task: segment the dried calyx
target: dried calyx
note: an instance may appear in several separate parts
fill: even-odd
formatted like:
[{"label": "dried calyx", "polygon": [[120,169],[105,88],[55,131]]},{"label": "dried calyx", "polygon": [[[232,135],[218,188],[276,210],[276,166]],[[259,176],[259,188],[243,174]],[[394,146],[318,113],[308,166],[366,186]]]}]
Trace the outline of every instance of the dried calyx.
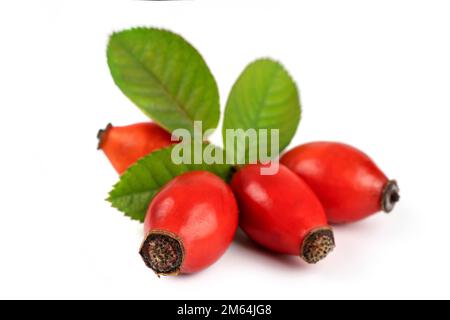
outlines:
[{"label": "dried calyx", "polygon": [[382,196],[382,201],[381,205],[384,212],[389,213],[393,210],[396,204],[400,199],[399,188],[397,182],[394,180],[390,180],[386,185],[384,188]]},{"label": "dried calyx", "polygon": [[140,254],[146,265],[154,271],[158,275],[178,275],[183,261],[184,253],[182,242],[174,235],[163,232],[155,231],[150,233],[144,241],[141,247]]},{"label": "dried calyx", "polygon": [[335,242],[333,233],[330,228],[321,228],[323,229],[318,229],[311,232],[306,236],[302,246],[301,252],[301,256],[307,263],[314,264],[325,258],[335,247]]},{"label": "dried calyx", "polygon": [[103,142],[109,130],[113,127],[111,123],[109,123],[106,127],[105,129],[100,129],[97,134],[98,142],[97,148],[99,151],[102,147]]}]

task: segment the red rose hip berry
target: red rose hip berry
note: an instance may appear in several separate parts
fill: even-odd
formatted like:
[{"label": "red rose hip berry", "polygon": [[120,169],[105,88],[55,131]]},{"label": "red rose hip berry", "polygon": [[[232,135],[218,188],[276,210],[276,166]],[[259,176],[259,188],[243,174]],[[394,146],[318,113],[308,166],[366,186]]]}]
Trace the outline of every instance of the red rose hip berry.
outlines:
[{"label": "red rose hip berry", "polygon": [[105,154],[117,172],[121,174],[130,166],[138,160],[154,151],[168,146],[177,142],[171,141],[171,134],[166,131],[154,123],[150,122],[140,123],[119,127],[115,127],[110,124],[104,129],[99,131],[98,136],[99,141],[98,148],[104,151]]},{"label": "red rose hip berry", "polygon": [[229,186],[214,174],[202,171],[193,171],[177,177],[167,184],[155,197],[150,205],[145,219],[144,226],[146,236],[141,248],[140,253],[146,265],[159,275],[176,275],[180,273],[194,273],[206,268],[218,260],[231,244],[238,225],[238,212],[236,200]]},{"label": "red rose hip berry", "polygon": [[234,175],[231,185],[238,201],[240,212],[240,226],[249,237],[261,245],[275,252],[292,255],[298,255],[309,263],[316,263],[326,257],[335,247],[333,232],[328,225],[324,211],[316,196],[303,180],[281,164],[278,172],[273,175],[261,175],[262,164],[245,166]]},{"label": "red rose hip berry", "polygon": [[355,148],[345,144],[332,142],[313,142],[297,147],[283,155],[280,161],[304,180],[318,196],[326,212],[329,222],[335,224],[352,222],[360,220],[380,211],[391,212],[400,198],[398,184],[393,180],[389,180],[385,175],[367,155]]}]

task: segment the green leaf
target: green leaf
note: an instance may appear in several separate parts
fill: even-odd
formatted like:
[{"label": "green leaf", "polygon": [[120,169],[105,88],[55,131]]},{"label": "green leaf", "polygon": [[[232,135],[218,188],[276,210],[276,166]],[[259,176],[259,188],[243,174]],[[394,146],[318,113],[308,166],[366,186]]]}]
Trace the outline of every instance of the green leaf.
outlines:
[{"label": "green leaf", "polygon": [[180,36],[169,31],[151,28],[136,28],[112,34],[108,46],[107,53],[108,63],[113,79],[122,92],[147,115],[166,129],[171,132],[176,129],[183,128],[193,132],[193,121],[202,121],[203,130],[217,128],[220,115],[219,97],[217,85],[214,78],[205,62],[197,50]]},{"label": "green leaf", "polygon": [[[127,216],[135,220],[143,222],[148,206],[153,198],[163,186],[175,177],[187,172],[199,170],[208,171],[217,175],[226,181],[230,179],[232,172],[232,166],[224,164],[205,164],[204,161],[200,164],[193,164],[194,157],[203,154],[206,148],[210,148],[212,155],[221,154],[224,158],[224,150],[209,144],[205,143],[195,150],[192,144],[189,154],[192,164],[183,164],[175,165],[171,158],[172,150],[181,144],[175,145],[162,149],[156,151],[141,159],[134,165],[129,168],[120,178],[119,182],[114,186],[107,199],[113,206],[121,211]],[[184,156],[184,151],[179,153]],[[190,146],[188,145],[188,151]]]},{"label": "green leaf", "polygon": [[[252,129],[279,129],[279,153],[288,146],[296,131],[300,120],[301,110],[299,95],[295,82],[281,64],[269,59],[260,59],[247,66],[234,85],[228,99],[225,111],[223,130],[223,136],[225,147],[226,143],[225,135],[227,129],[241,129],[245,130]],[[258,150],[250,150],[248,140],[238,139],[234,145],[234,154],[240,148],[246,151],[245,161],[248,162],[248,153],[253,152],[262,152]],[[270,131],[268,132],[268,144],[258,138],[256,147],[270,156],[270,149]],[[235,163],[237,159],[235,155],[234,159]],[[257,159],[260,160],[259,153]]]}]

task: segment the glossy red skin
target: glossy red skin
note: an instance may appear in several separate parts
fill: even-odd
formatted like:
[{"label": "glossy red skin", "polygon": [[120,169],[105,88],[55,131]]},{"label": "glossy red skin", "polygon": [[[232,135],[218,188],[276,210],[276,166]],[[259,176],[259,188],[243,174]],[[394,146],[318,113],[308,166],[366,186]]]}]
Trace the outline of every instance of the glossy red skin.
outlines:
[{"label": "glossy red skin", "polygon": [[101,139],[100,149],[102,149],[117,172],[121,174],[125,171],[138,160],[154,151],[168,146],[177,142],[171,141],[171,134],[163,129],[155,123],[147,122],[119,127],[109,127]]},{"label": "glossy red skin", "polygon": [[367,217],[381,210],[382,193],[388,179],[376,165],[367,155],[355,148],[345,144],[332,142],[313,142],[297,147],[283,155],[280,161],[305,180],[319,198],[324,208],[330,223],[337,224],[357,221]]},{"label": "glossy red skin", "polygon": [[277,174],[264,176],[260,174],[260,170],[263,165],[257,164],[255,165],[248,165],[236,173],[232,180],[231,185],[238,201],[240,212],[240,226],[249,237],[261,245],[273,251],[285,254],[300,255],[304,238],[312,231],[319,228],[328,227],[324,211],[318,199],[305,182],[282,164]]},{"label": "glossy red skin", "polygon": [[235,198],[229,186],[214,174],[202,171],[193,171],[175,178],[160,191],[153,200],[148,210],[144,224],[145,235],[154,230],[162,230],[176,235],[182,241],[185,252],[184,260],[181,266],[181,273],[190,273],[197,272],[208,267],[221,257],[233,240],[238,224],[238,210]]}]

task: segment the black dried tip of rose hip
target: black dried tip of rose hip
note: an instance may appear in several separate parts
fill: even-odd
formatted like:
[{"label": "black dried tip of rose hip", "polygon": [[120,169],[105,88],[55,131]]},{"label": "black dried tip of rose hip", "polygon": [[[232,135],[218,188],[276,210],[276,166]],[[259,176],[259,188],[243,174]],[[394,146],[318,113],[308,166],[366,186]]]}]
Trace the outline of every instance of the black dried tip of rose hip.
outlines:
[{"label": "black dried tip of rose hip", "polygon": [[301,256],[307,263],[314,264],[320,261],[326,257],[330,252],[334,250],[335,246],[334,234],[331,229],[320,229],[310,233],[305,239],[303,245]]},{"label": "black dried tip of rose hip", "polygon": [[382,208],[384,212],[389,213],[393,210],[395,206],[400,200],[400,190],[396,181],[394,180],[390,180],[386,185],[384,188],[382,196]]},{"label": "black dried tip of rose hip", "polygon": [[157,233],[151,233],[145,240],[140,250],[140,254],[146,265],[159,275],[165,275],[176,274],[179,272],[183,259],[183,250],[181,242],[170,235]]},{"label": "black dried tip of rose hip", "polygon": [[98,143],[97,148],[99,151],[102,147],[103,141],[105,137],[109,130],[113,127],[111,123],[109,123],[106,127],[105,129],[100,129],[97,134]]}]

